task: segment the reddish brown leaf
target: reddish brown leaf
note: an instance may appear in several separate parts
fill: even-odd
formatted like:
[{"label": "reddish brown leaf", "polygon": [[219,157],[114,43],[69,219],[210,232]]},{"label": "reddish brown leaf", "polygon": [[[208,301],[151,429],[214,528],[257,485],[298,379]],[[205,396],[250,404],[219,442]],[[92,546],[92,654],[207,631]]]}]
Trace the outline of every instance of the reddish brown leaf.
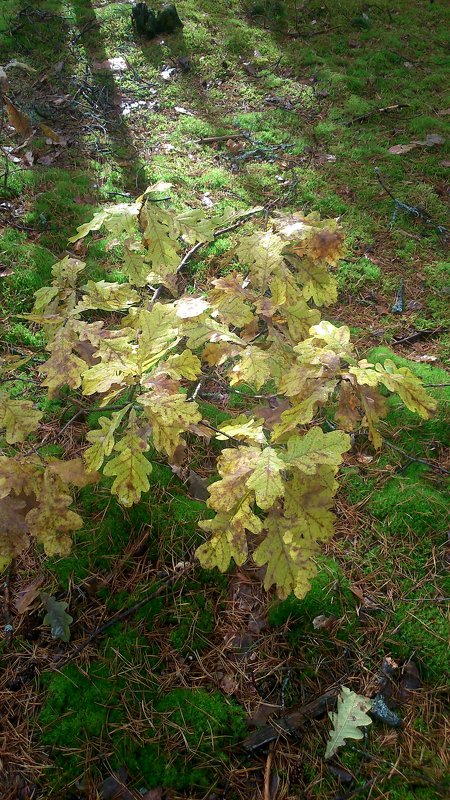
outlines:
[{"label": "reddish brown leaf", "polygon": [[39,575],[34,578],[34,580],[18,593],[14,601],[14,606],[18,614],[24,614],[30,606],[39,595],[39,591],[44,579],[44,575]]}]

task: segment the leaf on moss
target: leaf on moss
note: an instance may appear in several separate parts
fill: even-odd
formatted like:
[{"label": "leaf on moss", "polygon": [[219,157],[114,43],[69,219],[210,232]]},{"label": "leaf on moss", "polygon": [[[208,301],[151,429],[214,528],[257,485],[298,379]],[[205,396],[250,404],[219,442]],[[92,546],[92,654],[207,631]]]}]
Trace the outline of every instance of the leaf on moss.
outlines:
[{"label": "leaf on moss", "polygon": [[338,699],[337,712],[329,712],[329,716],[333,726],[327,746],[325,755],[325,759],[331,758],[339,748],[345,745],[347,739],[359,740],[363,738],[363,731],[360,729],[369,725],[373,722],[367,713],[371,708],[372,703],[370,699],[359,695],[353,692],[347,687],[343,686],[341,695]]},{"label": "leaf on moss", "polygon": [[51,461],[48,466],[49,473],[56,473],[61,478],[63,482],[75,485],[80,488],[96,483],[100,478],[99,472],[93,471],[87,471],[82,459],[80,457],[66,461]]},{"label": "leaf on moss", "polygon": [[67,613],[68,603],[63,601],[58,601],[53,597],[44,592],[41,592],[41,599],[46,613],[43,620],[43,624],[50,626],[52,638],[61,640],[64,642],[70,642],[70,625],[73,621],[73,617]]}]

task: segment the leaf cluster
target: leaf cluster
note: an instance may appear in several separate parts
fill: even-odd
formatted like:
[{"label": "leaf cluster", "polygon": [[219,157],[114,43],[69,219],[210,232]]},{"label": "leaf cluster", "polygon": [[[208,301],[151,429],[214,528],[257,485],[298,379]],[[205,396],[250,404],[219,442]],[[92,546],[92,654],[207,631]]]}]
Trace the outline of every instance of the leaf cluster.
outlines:
[{"label": "leaf cluster", "polygon": [[[82,280],[85,263],[69,255],[54,265],[52,284],[36,292],[34,309],[24,318],[46,331],[48,358],[39,368],[40,380],[52,399],[67,387],[105,411],[95,428],[87,431],[83,470],[78,461],[56,462],[23,451],[25,439],[40,429],[41,413],[28,401],[0,395],[0,418],[11,452],[0,460],[0,491],[4,508],[0,546],[2,564],[26,547],[30,533],[43,543],[47,553],[68,553],[71,533],[83,524],[79,516],[69,509],[72,499],[67,487],[103,475],[112,479],[111,491],[125,507],[137,503],[149,487],[151,447],[173,464],[186,459],[188,437],[215,438],[226,444],[217,461],[218,480],[210,486],[207,504],[216,515],[200,524],[209,537],[196,551],[202,566],[226,571],[232,559],[241,565],[250,557],[265,570],[265,588],[275,585],[279,596],[304,596],[315,573],[315,556],[333,533],[333,498],[338,487],[336,475],[344,453],[350,448],[350,432],[365,428],[375,448],[382,445],[379,423],[387,413],[386,392],[395,392],[409,409],[428,419],[436,405],[412,373],[389,362],[372,364],[358,358],[347,327],[321,320],[320,308],[336,301],[337,291],[333,270],[344,253],[344,235],[334,220],[321,220],[317,215],[276,217],[264,229],[241,230],[227,260],[231,271],[215,278],[203,293],[179,292],[179,277],[193,251],[227,230],[244,223],[255,210],[207,216],[203,210],[173,211],[160,196],[170,187],[158,183],[135,201],[103,208],[71,238],[71,244],[103,228],[112,241],[123,245],[125,283]],[[197,400],[205,381],[269,394],[270,402],[215,428],[203,419]],[[314,420],[324,407],[337,402],[336,430],[325,433]]]}]

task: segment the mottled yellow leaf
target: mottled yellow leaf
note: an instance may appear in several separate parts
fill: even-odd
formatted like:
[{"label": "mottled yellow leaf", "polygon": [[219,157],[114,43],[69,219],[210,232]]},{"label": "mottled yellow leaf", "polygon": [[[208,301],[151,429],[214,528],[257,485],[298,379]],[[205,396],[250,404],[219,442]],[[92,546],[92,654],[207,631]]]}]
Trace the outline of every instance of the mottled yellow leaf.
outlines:
[{"label": "mottled yellow leaf", "polygon": [[231,368],[230,386],[242,383],[247,383],[259,390],[267,381],[271,376],[270,362],[265,351],[256,346],[249,345],[241,352],[238,362]]},{"label": "mottled yellow leaf", "polygon": [[87,441],[92,442],[91,446],[86,449],[83,455],[84,460],[89,471],[94,472],[100,469],[106,457],[112,454],[115,443],[115,434],[126,413],[130,410],[131,405],[127,405],[118,412],[113,412],[110,418],[104,417],[100,417],[98,421],[100,428],[91,430],[86,434]]},{"label": "mottled yellow leaf", "polygon": [[37,496],[38,506],[28,512],[26,519],[30,532],[44,547],[46,554],[50,556],[57,555],[68,555],[71,549],[72,543],[71,534],[83,526],[83,519],[69,508],[73,501],[67,487],[58,475],[47,468],[44,473],[44,477]]},{"label": "mottled yellow leaf", "polygon": [[248,442],[251,444],[266,444],[266,438],[263,429],[264,420],[260,419],[252,419],[245,415],[241,415],[228,422],[221,424],[218,428],[224,433],[216,434],[217,440],[226,440],[232,438]]},{"label": "mottled yellow leaf", "polygon": [[110,491],[117,496],[121,504],[128,507],[139,501],[141,494],[149,490],[149,484],[148,477],[152,470],[152,465],[144,455],[149,448],[148,441],[142,437],[135,411],[131,410],[128,421],[127,427],[122,438],[114,446],[114,451],[118,453],[104,466],[103,475],[115,478]]},{"label": "mottled yellow leaf", "polygon": [[269,447],[265,447],[261,452],[254,466],[252,474],[246,481],[247,487],[255,492],[256,501],[259,507],[263,509],[267,509],[274,505],[276,499],[280,497],[284,494],[284,485],[281,473],[286,469],[286,465],[273,448]]},{"label": "mottled yellow leaf", "polygon": [[286,452],[283,456],[286,464],[297,467],[303,474],[313,475],[321,465],[338,466],[342,460],[342,454],[350,449],[351,444],[350,435],[338,430],[325,433],[317,426],[312,428],[304,435],[295,434],[288,439]]},{"label": "mottled yellow leaf", "polygon": [[171,394],[163,391],[159,392],[155,391],[140,395],[140,401],[144,407],[144,412],[152,427],[153,444],[158,451],[165,452],[170,458],[178,445],[184,443],[180,435],[188,430],[190,425],[197,423],[202,419],[196,401],[188,401],[184,394]]},{"label": "mottled yellow leaf", "polygon": [[10,398],[8,394],[0,392],[0,429],[4,428],[6,431],[5,437],[8,444],[13,444],[23,442],[31,432],[36,431],[42,418],[43,413],[34,407],[31,401],[15,398]]},{"label": "mottled yellow leaf", "polygon": [[421,379],[415,376],[408,368],[404,367],[397,368],[392,360],[386,359],[384,364],[377,363],[375,369],[379,375],[379,379],[389,391],[396,392],[409,410],[418,413],[423,419],[429,419],[437,407],[436,401],[427,393],[423,387]]}]

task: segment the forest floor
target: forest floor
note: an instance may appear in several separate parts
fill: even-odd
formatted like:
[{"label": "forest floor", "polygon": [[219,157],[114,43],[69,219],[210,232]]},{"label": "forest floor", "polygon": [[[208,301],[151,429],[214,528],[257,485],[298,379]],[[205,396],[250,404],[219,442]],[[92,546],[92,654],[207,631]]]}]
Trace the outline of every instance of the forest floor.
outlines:
[{"label": "forest floor", "polygon": [[[349,324],[361,356],[390,357],[422,377],[441,407],[437,417],[422,423],[392,399],[385,432],[388,444],[380,456],[359,436],[341,472],[337,533],[306,599],[280,602],[264,594],[252,569],[235,570],[223,576],[194,567],[127,620],[110,628],[77,656],[75,647],[115,612],[132,606],[190,559],[201,540],[197,524],[205,509],[165,464],[155,465],[149,497],[126,513],[101,486],[80,490],[79,503],[86,523],[69,558],[45,560],[32,551],[5,576],[2,607],[14,630],[0,643],[1,800],[56,800],[213,798],[427,800],[448,796],[448,722],[445,718],[449,588],[445,479],[449,469],[446,411],[450,393],[445,361],[450,351],[447,201],[445,140],[449,138],[446,101],[445,2],[325,3],[179,1],[177,7],[184,24],[182,32],[147,42],[137,37],[130,23],[131,3],[97,0],[1,0],[0,50],[3,67],[14,59],[25,64],[8,67],[9,96],[41,132],[23,147],[3,116],[0,219],[0,280],[3,350],[34,355],[43,348],[43,338],[17,316],[32,307],[34,291],[48,283],[52,264],[66,252],[67,240],[101,203],[132,199],[156,180],[168,180],[175,205],[244,208],[258,203],[270,210],[318,212],[325,217],[339,217],[347,235],[348,253],[338,270],[340,301],[329,312],[331,321]],[[368,697],[382,691],[397,718],[376,719],[366,740],[347,746],[330,765],[323,759],[328,726],[323,695],[343,684]],[[70,644],[51,640],[37,594],[42,589],[67,601],[74,619]],[[88,252],[78,249],[95,280],[118,272],[115,254],[97,237]],[[191,266],[192,284],[201,288],[229,241],[211,244]],[[315,710],[268,741],[263,725],[317,700]],[[64,402],[41,399],[31,385],[26,394],[41,403],[50,430],[64,419]],[[71,426],[67,442],[76,454],[82,449],[85,422]],[[236,413],[236,403],[224,396],[221,420]],[[73,654],[70,664],[55,671],[58,657]]]}]

